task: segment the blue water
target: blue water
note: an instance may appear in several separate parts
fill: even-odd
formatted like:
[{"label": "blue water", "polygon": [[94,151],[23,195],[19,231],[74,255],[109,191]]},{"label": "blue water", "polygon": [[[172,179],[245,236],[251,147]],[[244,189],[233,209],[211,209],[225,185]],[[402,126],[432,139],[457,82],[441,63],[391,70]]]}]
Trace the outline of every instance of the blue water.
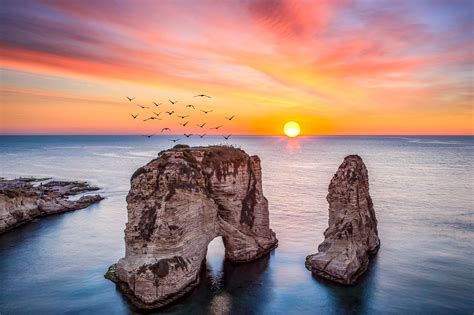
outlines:
[{"label": "blue water", "polygon": [[[278,137],[235,137],[228,142],[252,154],[258,154],[262,158],[264,195],[269,199],[271,226],[279,238],[279,247],[267,257],[248,264],[236,265],[225,261],[222,240],[217,238],[209,246],[207,264],[200,286],[188,296],[162,312],[169,314],[288,314],[393,313],[472,314],[474,310],[474,172],[474,137],[303,137],[291,140]],[[86,209],[40,219],[0,236],[0,314],[125,314],[134,312],[112,282],[103,278],[106,268],[124,255],[123,232],[126,220],[126,197],[132,172],[155,157],[159,151],[171,147],[166,138],[129,136],[65,136],[23,137],[0,137],[0,176],[8,178],[22,176],[50,176],[57,179],[86,180],[101,187],[105,200]],[[314,278],[304,267],[305,255],[316,252],[318,244],[322,241],[328,218],[326,196],[330,179],[346,155],[354,153],[361,155],[369,169],[370,189],[376,211],[381,247],[368,273],[357,286],[349,287],[337,286]],[[192,145],[223,143],[218,137],[187,141]]]}]

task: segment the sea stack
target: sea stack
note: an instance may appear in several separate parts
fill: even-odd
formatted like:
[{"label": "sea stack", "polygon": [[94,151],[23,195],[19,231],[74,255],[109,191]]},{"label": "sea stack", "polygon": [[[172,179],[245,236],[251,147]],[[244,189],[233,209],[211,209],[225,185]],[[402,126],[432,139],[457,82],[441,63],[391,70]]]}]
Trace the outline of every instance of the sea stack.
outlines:
[{"label": "sea stack", "polygon": [[208,244],[219,235],[223,237],[226,258],[234,262],[247,262],[262,257],[278,245],[275,234],[269,227],[268,203],[262,192],[262,182],[260,160],[257,156],[250,156],[240,149],[227,146],[191,147],[179,144],[172,149],[161,152],[158,157],[136,171],[131,178],[131,188],[127,197],[128,220],[125,231],[126,252],[124,257],[106,273],[106,277],[117,283],[133,304],[140,308],[150,309],[165,306],[191,290],[199,281],[199,273],[206,257]]},{"label": "sea stack", "polygon": [[324,233],[325,239],[318,247],[318,253],[306,257],[306,266],[313,274],[338,283],[350,285],[355,283],[358,279],[368,268],[370,255],[375,254],[380,246],[380,241],[378,237],[377,222],[369,189],[368,171],[362,159],[357,155],[349,155],[344,160],[330,182],[327,198],[329,205],[329,226]]}]

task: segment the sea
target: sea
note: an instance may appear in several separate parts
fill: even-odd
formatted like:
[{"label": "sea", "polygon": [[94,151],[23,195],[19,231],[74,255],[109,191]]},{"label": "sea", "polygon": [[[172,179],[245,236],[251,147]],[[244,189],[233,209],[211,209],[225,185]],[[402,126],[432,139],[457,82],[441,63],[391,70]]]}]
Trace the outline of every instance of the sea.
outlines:
[{"label": "sea", "polygon": [[[250,263],[235,264],[225,260],[222,239],[217,237],[209,244],[206,265],[197,288],[171,306],[153,313],[178,314],[474,314],[474,137],[428,136],[320,136],[289,139],[285,137],[233,136],[227,141],[221,137],[181,139],[180,143],[192,145],[228,144],[262,158],[263,191],[269,202],[270,223],[279,240],[279,246],[267,256]],[[38,219],[0,236],[0,314],[140,314],[127,301],[112,282],[104,278],[107,268],[124,256],[124,230],[127,219],[126,196],[130,187],[130,178],[135,170],[157,156],[158,152],[174,145],[168,137],[118,136],[0,136],[0,177],[10,178],[35,176],[66,180],[82,180],[101,187],[100,193],[107,198],[85,209]],[[368,169],[371,195],[373,200],[381,243],[380,251],[372,260],[368,271],[355,286],[336,285],[314,277],[304,266],[305,256],[316,252],[328,223],[328,205],[326,198],[329,182],[344,158],[350,154],[360,154]]]}]

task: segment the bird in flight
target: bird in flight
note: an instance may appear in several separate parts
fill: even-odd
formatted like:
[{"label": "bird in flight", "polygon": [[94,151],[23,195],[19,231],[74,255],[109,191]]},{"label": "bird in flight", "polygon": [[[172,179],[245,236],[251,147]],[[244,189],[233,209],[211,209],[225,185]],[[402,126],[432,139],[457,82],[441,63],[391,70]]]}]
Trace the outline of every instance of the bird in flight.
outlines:
[{"label": "bird in flight", "polygon": [[196,97],[203,97],[212,98],[209,96],[204,94],[200,94],[198,95],[193,96]]},{"label": "bird in flight", "polygon": [[202,128],[207,124],[205,123],[204,123],[201,125],[198,124],[197,126],[201,128]]},{"label": "bird in flight", "polygon": [[227,140],[232,136],[230,135],[224,136],[223,134],[223,137]]},{"label": "bird in flight", "polygon": [[154,102],[152,103],[157,107],[161,105],[163,103],[156,104],[158,103]]},{"label": "bird in flight", "polygon": [[162,112],[157,113],[153,111],[154,114],[158,117]]},{"label": "bird in flight", "polygon": [[203,134],[198,136],[201,137],[199,138],[203,138],[206,134]]},{"label": "bird in flight", "polygon": [[179,101],[175,101],[169,100],[170,103],[174,105],[174,104],[178,102]]},{"label": "bird in flight", "polygon": [[189,121],[184,122],[186,123],[181,123],[179,124],[185,127],[189,122]]},{"label": "bird in flight", "polygon": [[185,118],[190,116],[188,115],[182,116],[178,115],[176,116],[180,118],[183,119]]},{"label": "bird in flight", "polygon": [[149,117],[149,118],[142,120],[145,121],[158,119],[160,118],[154,117]]},{"label": "bird in flight", "polygon": [[217,130],[222,127],[224,126],[222,125],[220,125],[215,127],[209,128],[212,130],[213,129]]},{"label": "bird in flight", "polygon": [[170,111],[167,111],[165,112],[171,116],[174,112],[175,111],[168,112]]},{"label": "bird in flight", "polygon": [[191,108],[195,109],[195,106],[193,105],[186,105],[186,108]]},{"label": "bird in flight", "polygon": [[131,98],[127,96],[125,97],[130,101],[134,100],[135,98],[136,97]]},{"label": "bird in flight", "polygon": [[231,120],[236,116],[234,115],[233,115],[229,117],[226,116],[225,118],[230,121]]},{"label": "bird in flight", "polygon": [[145,106],[140,105],[136,105],[139,107],[143,109],[148,108],[150,108]]},{"label": "bird in flight", "polygon": [[191,134],[184,134],[184,136],[186,136],[188,138],[193,135]]},{"label": "bird in flight", "polygon": [[165,131],[171,131],[171,129],[166,127],[164,128],[162,128],[161,133],[163,133]]},{"label": "bird in flight", "polygon": [[136,119],[138,116],[138,114],[135,115],[131,114],[130,115],[134,118],[132,119]]},{"label": "bird in flight", "polygon": [[171,141],[175,143],[181,139],[169,139],[169,141]]},{"label": "bird in flight", "polygon": [[154,136],[154,134],[150,135],[143,135],[146,136],[148,138],[152,138],[150,137]]},{"label": "bird in flight", "polygon": [[207,113],[214,111],[212,110],[207,110],[209,111],[204,110],[200,110],[206,114],[209,114]]}]

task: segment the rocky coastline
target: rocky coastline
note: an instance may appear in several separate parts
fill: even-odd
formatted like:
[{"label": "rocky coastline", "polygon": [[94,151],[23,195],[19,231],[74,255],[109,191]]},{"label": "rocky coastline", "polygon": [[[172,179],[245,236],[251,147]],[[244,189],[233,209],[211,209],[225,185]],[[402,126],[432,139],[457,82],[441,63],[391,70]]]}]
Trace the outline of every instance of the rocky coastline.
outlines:
[{"label": "rocky coastline", "polygon": [[0,178],[0,234],[4,233],[14,228],[30,222],[36,218],[85,208],[103,199],[99,194],[93,195],[84,195],[77,199],[70,199],[69,197],[93,191],[99,190],[98,187],[92,186],[85,182],[75,181],[56,181],[49,178],[30,178],[6,179]]}]

